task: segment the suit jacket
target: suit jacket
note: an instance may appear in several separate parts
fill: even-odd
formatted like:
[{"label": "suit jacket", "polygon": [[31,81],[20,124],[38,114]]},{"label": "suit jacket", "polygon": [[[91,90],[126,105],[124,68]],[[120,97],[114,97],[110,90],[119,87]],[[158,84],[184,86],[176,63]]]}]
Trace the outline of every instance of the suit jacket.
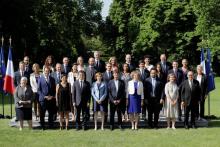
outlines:
[{"label": "suit jacket", "polygon": [[193,79],[192,86],[192,90],[190,89],[189,80],[185,80],[181,85],[181,97],[182,101],[184,101],[185,102],[187,106],[192,105],[197,105],[200,100],[201,92],[200,85],[199,87],[199,82],[197,80]]},{"label": "suit jacket", "polygon": [[166,66],[166,68],[164,70],[162,63],[163,62],[159,62],[159,63],[161,66],[162,70],[165,75],[165,77],[167,77],[168,71],[169,71],[171,67],[171,63],[167,62],[165,62]]},{"label": "suit jacket", "polygon": [[[18,86],[17,86],[14,94],[15,106],[16,108],[20,108],[22,107],[26,108],[30,108],[32,107],[32,103],[34,99],[33,92],[30,86],[28,84],[26,87],[26,91],[23,90],[20,85]],[[21,104],[23,105],[19,104],[19,102],[20,100],[25,101],[31,100],[31,103],[29,104]]]},{"label": "suit jacket", "polygon": [[76,106],[79,106],[81,104],[84,106],[88,104],[86,103],[90,103],[91,95],[90,85],[89,82],[84,80],[83,84],[83,88],[80,87],[80,83],[79,80],[76,80],[73,85],[72,100],[72,102],[76,104]]},{"label": "suit jacket", "polygon": [[[126,95],[128,98],[128,94],[134,94],[135,93],[134,82],[133,80],[132,80],[128,82],[128,88],[127,86],[128,91],[127,89],[127,95]],[[138,95],[141,95],[141,99],[144,99],[144,90],[143,83],[140,81],[138,81],[137,92]]]},{"label": "suit jacket", "polygon": [[29,63],[26,69],[26,64],[25,66],[25,70],[29,76],[31,76],[29,75],[33,72],[32,67]]},{"label": "suit jacket", "polygon": [[103,81],[104,81],[108,84],[109,81],[113,79],[113,74],[114,73],[110,72],[110,76],[109,77],[106,70],[103,74]]},{"label": "suit jacket", "polygon": [[129,65],[128,63],[129,71],[131,72],[137,69],[136,68],[136,67],[134,63],[130,63]]},{"label": "suit jacket", "polygon": [[[56,71],[51,73],[51,77],[53,77],[55,81],[55,83],[56,85],[60,83],[60,81],[62,80],[58,78],[58,75]],[[60,72],[60,77],[61,78],[61,74]]]},{"label": "suit jacket", "polygon": [[98,67],[96,63],[95,65],[96,66],[94,66],[97,72],[101,72],[101,73],[105,72],[105,62],[101,60],[99,60],[99,62]]},{"label": "suit jacket", "polygon": [[63,63],[61,67],[61,72],[67,74],[71,71],[71,66],[67,65],[66,67],[66,71],[65,72],[64,65]]},{"label": "suit jacket", "polygon": [[[206,94],[208,93],[207,89],[208,87],[208,83],[206,75],[202,74],[201,83],[200,87],[201,91],[201,100],[203,100],[204,99]],[[196,80],[198,75],[196,74],[195,74],[194,78],[195,76],[195,78]]]},{"label": "suit jacket", "polygon": [[[179,69],[177,69],[176,73],[175,77],[176,75],[176,84],[179,86],[182,82],[184,78],[183,79],[183,74],[181,70]],[[174,74],[174,70],[172,69],[168,71],[168,75],[172,73]]]},{"label": "suit jacket", "polygon": [[116,89],[115,83],[113,78],[112,80],[109,81],[108,86],[109,98],[111,103],[113,103],[115,99],[116,100],[121,100],[125,98],[125,85],[123,81],[119,79],[118,82],[118,92]]},{"label": "suit jacket", "polygon": [[44,97],[47,96],[51,96],[55,97],[56,90],[56,86],[55,81],[53,77],[49,76],[49,80],[47,83],[45,76],[43,75],[41,75],[38,81],[38,87],[39,101],[42,102],[44,101]]},{"label": "suit jacket", "polygon": [[97,83],[95,81],[92,86],[92,95],[95,101],[96,99],[96,101],[99,100],[104,101],[107,96],[107,88],[108,88],[105,82],[101,82],[101,85],[98,87]]},{"label": "suit jacket", "polygon": [[[20,71],[21,70],[19,70],[15,72],[14,75],[14,84],[16,87],[20,84],[21,76],[22,78]],[[29,83],[29,76],[28,72],[24,71],[24,75],[22,75],[28,79],[28,85]]]},{"label": "suit jacket", "polygon": [[150,73],[147,69],[143,69],[143,74],[141,74],[141,70],[139,68],[138,70],[140,73],[140,78],[143,83],[150,75]]},{"label": "suit jacket", "polygon": [[[149,103],[152,99],[151,100],[153,91],[152,78],[150,77],[145,80],[144,89],[144,98],[146,103]],[[163,95],[164,85],[157,77],[156,79],[155,88],[154,92],[156,101],[158,103],[160,103],[160,100],[163,99]]]},{"label": "suit jacket", "polygon": [[94,81],[95,83],[95,76],[96,72],[97,72],[95,68],[93,67],[88,66],[88,68],[87,66],[85,71],[86,73],[86,81],[88,81],[91,86]]}]

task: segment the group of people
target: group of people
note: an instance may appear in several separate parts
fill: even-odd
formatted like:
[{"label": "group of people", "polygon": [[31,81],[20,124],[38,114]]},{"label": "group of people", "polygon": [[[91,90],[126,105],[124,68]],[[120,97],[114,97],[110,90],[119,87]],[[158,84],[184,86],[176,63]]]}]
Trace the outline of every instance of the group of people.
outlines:
[{"label": "group of people", "polygon": [[[23,61],[19,62],[19,68],[14,75],[16,89],[14,94],[15,104],[16,116],[20,123],[20,130],[23,130],[23,120],[28,120],[29,127],[32,128],[32,102],[37,120],[39,116],[42,129],[45,129],[45,114],[48,110],[48,121],[49,127],[53,127],[55,119],[59,118],[60,126],[60,130],[69,128],[69,115],[71,114],[72,121],[75,121],[76,130],[82,129],[87,130],[87,124],[92,114],[94,121],[94,130],[98,129],[97,123],[99,112],[101,117],[101,130],[104,130],[104,124],[109,120],[111,130],[115,129],[115,114],[117,111],[118,124],[118,128],[122,130],[124,121],[131,121],[131,130],[137,130],[140,117],[148,122],[148,127],[158,129],[158,124],[159,116],[162,109],[167,119],[167,129],[171,128],[175,130],[175,124],[176,120],[182,121],[182,111],[185,111],[184,123],[187,130],[189,127],[196,128],[195,119],[204,118],[204,107],[207,90],[207,79],[203,72],[202,66],[198,65],[195,73],[189,68],[187,59],[182,59],[182,67],[178,67],[178,60],[171,63],[167,62],[165,53],[160,56],[160,61],[155,65],[150,64],[150,56],[145,56],[140,60],[137,67],[133,62],[130,54],[125,55],[125,63],[118,65],[116,57],[111,57],[107,63],[100,59],[100,52],[95,51],[94,56],[89,58],[88,62],[88,66],[85,66],[84,61],[82,57],[78,57],[77,62],[70,66],[68,57],[63,57],[63,63],[58,63],[54,64],[54,60],[52,56],[47,57],[43,66],[43,71],[41,74],[39,64],[35,63],[31,66],[29,57],[25,56]],[[191,114],[191,126],[189,123],[189,114]],[[90,113],[90,106],[92,106],[93,113]]]}]

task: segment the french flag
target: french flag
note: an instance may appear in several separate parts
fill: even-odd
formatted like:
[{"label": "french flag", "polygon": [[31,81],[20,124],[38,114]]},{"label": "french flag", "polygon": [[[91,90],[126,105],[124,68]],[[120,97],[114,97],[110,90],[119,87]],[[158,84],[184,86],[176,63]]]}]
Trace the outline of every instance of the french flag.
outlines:
[{"label": "french flag", "polygon": [[12,58],[11,47],[9,47],[8,59],[6,71],[4,86],[4,90],[9,93],[12,94],[14,94],[15,89],[14,82],[14,70]]}]

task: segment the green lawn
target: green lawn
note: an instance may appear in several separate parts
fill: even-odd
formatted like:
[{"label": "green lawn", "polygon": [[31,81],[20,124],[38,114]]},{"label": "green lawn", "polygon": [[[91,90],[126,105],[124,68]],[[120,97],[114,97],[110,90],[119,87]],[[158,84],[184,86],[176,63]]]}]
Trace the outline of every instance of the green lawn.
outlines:
[{"label": "green lawn", "polygon": [[[182,128],[174,131],[172,130],[160,129],[158,130],[140,129],[137,131],[132,131],[128,129],[124,130],[125,131],[116,130],[112,132],[108,130],[102,131],[92,131],[94,130],[82,131],[77,132],[72,129],[68,131],[50,130],[43,131],[39,130],[29,130],[25,128],[21,133],[18,129],[9,127],[8,124],[9,120],[0,120],[0,146],[29,146],[27,147],[34,146],[70,146],[123,146],[161,146],[165,147],[180,146],[190,146],[197,147],[203,146],[214,147],[218,147],[220,143],[219,136],[220,138],[220,120],[214,120],[210,121],[208,128],[199,128],[195,130],[186,130]],[[220,78],[216,78],[216,90],[211,93],[211,115],[220,116],[220,98],[219,94],[220,86]],[[6,106],[8,115],[9,113],[10,107]]]}]

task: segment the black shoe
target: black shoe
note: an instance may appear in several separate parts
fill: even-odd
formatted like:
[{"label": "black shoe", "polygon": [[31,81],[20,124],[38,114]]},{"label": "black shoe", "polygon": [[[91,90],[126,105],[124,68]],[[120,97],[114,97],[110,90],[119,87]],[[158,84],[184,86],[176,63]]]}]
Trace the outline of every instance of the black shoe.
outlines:
[{"label": "black shoe", "polygon": [[45,131],[43,130],[45,130],[45,126],[41,126],[41,130]]},{"label": "black shoe", "polygon": [[194,129],[198,128],[194,125],[192,125],[192,128]]},{"label": "black shoe", "polygon": [[114,128],[111,124],[110,126],[110,130],[113,131],[114,129]]},{"label": "black shoe", "polygon": [[189,129],[189,126],[187,125],[185,125],[185,129]]},{"label": "black shoe", "polygon": [[123,130],[121,125],[120,125],[117,127],[121,130]]},{"label": "black shoe", "polygon": [[178,121],[182,121],[181,117],[178,117]]}]

